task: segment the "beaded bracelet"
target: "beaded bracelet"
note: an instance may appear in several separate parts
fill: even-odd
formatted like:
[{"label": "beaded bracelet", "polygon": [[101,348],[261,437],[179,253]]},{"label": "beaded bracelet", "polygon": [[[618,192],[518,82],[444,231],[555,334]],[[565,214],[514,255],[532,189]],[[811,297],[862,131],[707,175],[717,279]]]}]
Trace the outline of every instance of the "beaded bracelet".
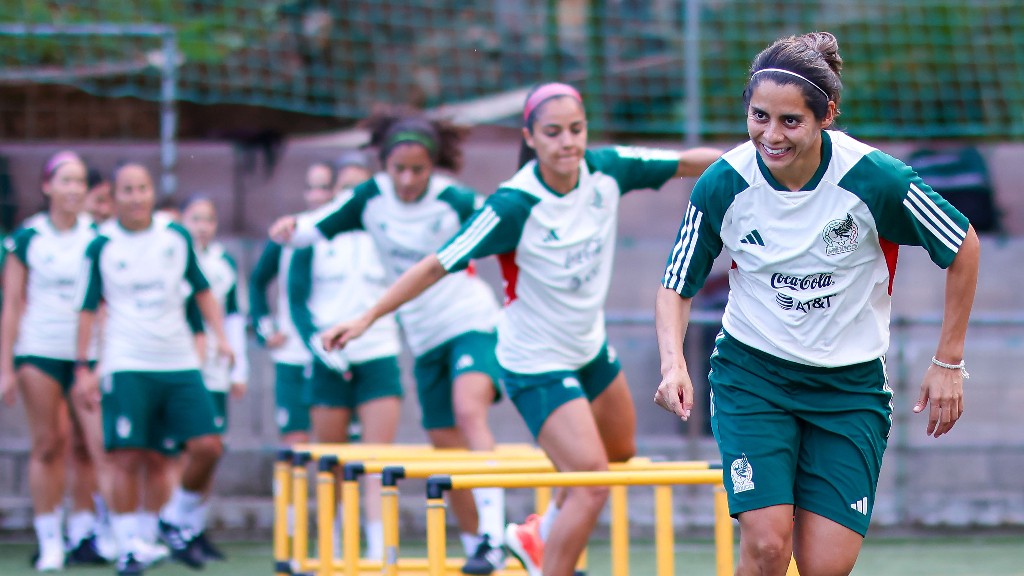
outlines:
[{"label": "beaded bracelet", "polygon": [[961,362],[957,364],[950,364],[939,361],[934,355],[931,359],[932,364],[946,369],[959,370],[964,381],[965,380],[969,379],[970,375],[966,369],[965,360],[961,360]]}]

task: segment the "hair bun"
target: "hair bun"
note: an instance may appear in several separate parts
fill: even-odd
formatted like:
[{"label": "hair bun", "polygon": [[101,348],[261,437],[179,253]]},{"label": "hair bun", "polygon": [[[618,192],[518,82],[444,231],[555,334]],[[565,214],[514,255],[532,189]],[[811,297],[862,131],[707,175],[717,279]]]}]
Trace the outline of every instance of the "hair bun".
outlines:
[{"label": "hair bun", "polygon": [[819,31],[805,34],[800,37],[801,41],[811,49],[818,53],[827,63],[832,70],[838,77],[841,73],[843,61],[839,53],[839,48],[838,41],[834,35],[826,31]]}]

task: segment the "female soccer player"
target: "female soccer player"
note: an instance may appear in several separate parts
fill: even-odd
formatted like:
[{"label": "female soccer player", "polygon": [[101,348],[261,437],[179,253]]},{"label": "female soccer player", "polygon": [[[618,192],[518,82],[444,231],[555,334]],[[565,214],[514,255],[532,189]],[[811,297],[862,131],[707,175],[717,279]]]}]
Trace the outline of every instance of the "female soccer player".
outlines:
[{"label": "female soccer player", "polygon": [[[249,292],[250,317],[256,332],[258,342],[270,350],[275,366],[275,392],[276,420],[282,441],[286,445],[309,442],[310,410],[304,389],[312,369],[312,355],[295,328],[291,315],[287,286],[287,281],[294,249],[272,241],[267,243],[250,275]],[[303,197],[307,210],[314,211],[332,200],[333,167],[322,161],[311,165],[307,170]],[[267,290],[276,277],[278,280],[276,310],[272,315],[267,297]]]},{"label": "female soccer player", "polygon": [[738,574],[784,574],[792,552],[801,574],[836,575],[851,573],[869,524],[881,462],[891,424],[892,400],[883,358],[889,342],[890,293],[900,244],[923,246],[937,265],[947,269],[944,321],[935,355],[925,374],[915,412],[931,405],[926,433],[937,437],[949,432],[963,411],[964,341],[978,274],[979,241],[968,221],[901,162],[833,128],[839,112],[841,61],[835,36],[824,32],[781,38],[755,57],[744,96],[750,141],[726,153],[696,184],[657,298],[657,324],[663,378],[655,402],[686,420],[694,396],[681,348],[692,296],[700,289],[716,256],[724,249],[732,261],[729,298],[711,362],[712,425],[722,456],[731,513],[739,519],[741,534]]},{"label": "female soccer player", "polygon": [[[632,190],[659,187],[675,176],[697,176],[721,154],[716,149],[696,148],[681,153],[629,148],[587,149],[587,121],[581,97],[572,86],[556,83],[540,85],[528,95],[523,114],[524,155],[521,169],[502,185],[448,242],[409,268],[367,313],[353,321],[340,324],[323,334],[328,347],[341,347],[357,337],[379,317],[407,303],[450,274],[464,270],[472,259],[498,254],[506,282],[506,307],[498,328],[497,358],[508,394],[546,454],[560,471],[605,470],[610,460],[628,460],[635,452],[635,413],[624,373],[607,343],[603,307],[610,282],[620,195]],[[552,506],[543,520],[535,515],[522,525],[509,524],[504,541],[532,575],[570,576],[607,497],[607,487],[568,489],[560,506]]]},{"label": "female soccer player", "polygon": [[[236,263],[220,243],[215,241],[218,225],[216,209],[211,199],[201,195],[196,195],[187,199],[181,207],[182,224],[192,237],[199,266],[210,285],[210,289],[223,315],[224,329],[230,347],[235,354],[233,365],[225,358],[217,354],[217,343],[213,337],[205,337],[206,350],[202,357],[202,375],[204,383],[213,400],[215,412],[215,423],[221,437],[228,431],[228,395],[240,399],[245,393],[249,376],[245,327],[245,319],[238,305],[238,275]],[[193,518],[194,522],[187,526],[194,534],[207,559],[223,560],[225,555],[208,540],[205,529],[207,508],[205,502]]]},{"label": "female soccer player", "polygon": [[[105,444],[114,468],[115,490],[110,501],[112,527],[121,552],[116,566],[120,575],[141,574],[145,567],[138,557],[139,530],[134,513],[138,503],[139,472],[148,452],[157,452],[161,446],[184,445],[186,458],[179,485],[161,512],[160,532],[175,558],[197,568],[206,560],[186,525],[192,524],[200,508],[222,450],[212,401],[202,381],[198,357],[186,315],[186,300],[191,294],[218,345],[218,354],[230,360],[233,355],[223,328],[221,311],[198,264],[189,234],[177,224],[154,217],[155,192],[149,171],[140,164],[130,163],[118,168],[113,178],[116,219],[104,225],[102,232],[89,246],[81,284],[75,386],[95,400],[101,389]],[[103,333],[102,387],[92,367],[85,361],[100,300],[105,303],[107,315]]]},{"label": "female soccer player", "polygon": [[[86,191],[86,166],[75,152],[65,151],[53,155],[44,166],[41,188],[49,203],[48,212],[31,217],[6,243],[11,256],[5,266],[5,297],[0,352],[0,391],[5,402],[13,405],[16,389],[20,389],[27,413],[32,442],[29,464],[29,475],[40,554],[34,565],[40,571],[60,570],[68,562],[104,562],[96,547],[96,518],[92,501],[99,471],[104,490],[109,489],[109,472],[105,469],[100,412],[77,404],[69,395],[73,383],[77,313],[74,306],[75,281],[83,264],[86,248],[96,235],[95,227],[81,211]],[[68,519],[69,558],[65,555],[61,509],[65,485],[65,460],[72,430],[80,437],[71,453],[74,466],[73,510]],[[82,360],[95,362],[95,348],[83,351]]]},{"label": "female soccer player", "polygon": [[[365,122],[384,169],[371,180],[357,187],[353,197],[331,214],[281,219],[272,233],[299,245],[352,230],[366,230],[373,237],[392,282],[427,254],[438,248],[459,229],[480,203],[477,194],[436,171],[441,168],[457,172],[461,164],[463,130],[444,122],[427,120],[413,114],[385,112],[373,116]],[[499,397],[497,365],[494,354],[498,305],[491,289],[470,271],[458,272],[400,308],[397,313],[415,360],[415,373],[423,423],[434,447],[493,450],[494,439],[487,422],[488,409]],[[462,571],[472,574],[488,574],[504,563],[501,548],[505,501],[501,489],[480,489],[472,493],[460,492],[452,494],[452,504],[469,558]],[[478,516],[474,498],[480,503]]]}]

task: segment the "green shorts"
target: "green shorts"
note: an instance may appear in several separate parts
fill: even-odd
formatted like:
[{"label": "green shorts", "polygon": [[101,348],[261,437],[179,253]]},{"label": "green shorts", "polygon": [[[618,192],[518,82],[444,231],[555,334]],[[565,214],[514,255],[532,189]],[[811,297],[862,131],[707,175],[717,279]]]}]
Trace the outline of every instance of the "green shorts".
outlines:
[{"label": "green shorts", "polygon": [[453,382],[464,373],[483,373],[494,382],[494,402],[500,401],[501,395],[499,383],[500,373],[495,354],[497,339],[496,332],[474,332],[461,334],[417,357],[414,364],[414,371],[422,417],[423,428],[428,430],[454,427]]},{"label": "green shorts", "polygon": [[205,386],[198,370],[162,372],[124,371],[105,376],[101,382],[103,423],[105,446],[108,451],[127,448],[148,449],[173,454],[190,439],[218,433],[215,423],[215,408],[211,395]]},{"label": "green shorts", "polygon": [[892,393],[887,381],[883,359],[837,368],[812,367],[780,359],[740,343],[722,331],[711,357],[711,425],[722,456],[724,482],[732,515],[773,505],[793,505],[836,522],[864,536],[868,530],[883,455],[891,425]]},{"label": "green shorts", "polygon": [[402,391],[397,356],[390,356],[359,363],[353,363],[348,372],[341,374],[314,360],[312,374],[309,383],[307,399],[310,406],[315,407],[345,408],[353,409],[366,402],[385,397],[402,397]]},{"label": "green shorts", "polygon": [[[68,395],[74,383],[74,361],[49,358],[37,356],[16,356],[14,359],[14,365],[16,370],[25,365],[30,365],[38,369],[57,382],[65,395]],[[92,368],[95,364],[94,360],[89,363]]]},{"label": "green shorts", "polygon": [[228,412],[227,408],[228,400],[228,393],[219,391],[208,391],[213,403],[214,413],[214,425],[216,429],[216,434],[223,435],[227,432],[228,420]]},{"label": "green shorts", "polygon": [[615,379],[622,370],[614,348],[605,343],[595,358],[577,370],[556,371],[536,374],[521,374],[502,369],[502,378],[506,391],[535,438],[539,435],[540,430],[547,419],[558,407],[574,399],[585,398],[591,402],[602,393]]},{"label": "green shorts", "polygon": [[306,399],[306,392],[307,384],[312,372],[312,365],[300,365],[281,363],[275,363],[275,388],[276,422],[281,435],[298,432],[308,432],[311,428],[309,409],[309,405]]}]

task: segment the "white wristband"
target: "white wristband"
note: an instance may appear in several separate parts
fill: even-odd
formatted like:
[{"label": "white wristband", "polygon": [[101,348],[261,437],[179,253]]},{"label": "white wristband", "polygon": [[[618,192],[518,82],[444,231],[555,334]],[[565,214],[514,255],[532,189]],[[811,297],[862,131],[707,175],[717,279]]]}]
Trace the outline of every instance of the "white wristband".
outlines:
[{"label": "white wristband", "polygon": [[960,370],[961,375],[964,380],[968,380],[970,376],[966,368],[965,360],[961,360],[961,362],[957,364],[950,364],[939,361],[934,355],[931,359],[932,364],[947,369],[956,370]]}]

